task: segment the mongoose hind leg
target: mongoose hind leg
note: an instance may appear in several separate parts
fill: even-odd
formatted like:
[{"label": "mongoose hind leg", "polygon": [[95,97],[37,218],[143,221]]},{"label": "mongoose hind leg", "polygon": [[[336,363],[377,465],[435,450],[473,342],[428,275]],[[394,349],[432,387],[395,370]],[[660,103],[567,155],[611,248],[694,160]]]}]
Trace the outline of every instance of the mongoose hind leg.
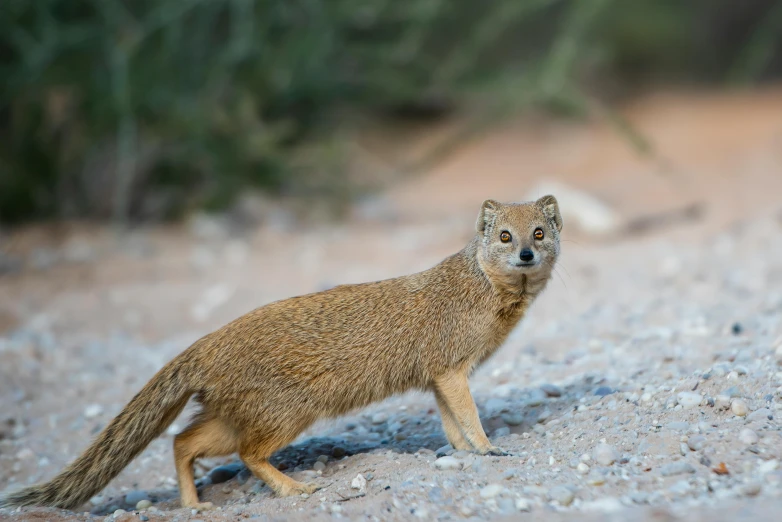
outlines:
[{"label": "mongoose hind leg", "polygon": [[299,482],[284,474],[269,463],[268,458],[277,450],[287,445],[295,438],[297,434],[287,437],[276,434],[257,440],[250,438],[243,440],[240,449],[240,457],[256,477],[264,481],[278,496],[282,497],[313,493],[321,488],[314,484]]},{"label": "mongoose hind leg", "polygon": [[471,451],[475,449],[464,437],[458,424],[439,391],[435,390],[436,401],[441,414],[441,418],[444,432],[448,441],[453,448],[458,451],[462,450]]},{"label": "mongoose hind leg", "polygon": [[467,373],[461,370],[453,370],[434,379],[434,387],[437,394],[451,413],[453,421],[458,425],[466,441],[479,453],[484,455],[488,454],[502,456],[508,455],[508,453],[492,444],[487,437],[480,421],[477,409],[469,389]]},{"label": "mongoose hind leg", "polygon": [[174,444],[174,454],[182,507],[201,509],[209,509],[213,507],[209,501],[200,504],[193,474],[193,464],[196,458],[228,455],[238,450],[238,443],[235,431],[216,418],[211,418],[204,413],[195,418],[187,429],[175,437]]}]

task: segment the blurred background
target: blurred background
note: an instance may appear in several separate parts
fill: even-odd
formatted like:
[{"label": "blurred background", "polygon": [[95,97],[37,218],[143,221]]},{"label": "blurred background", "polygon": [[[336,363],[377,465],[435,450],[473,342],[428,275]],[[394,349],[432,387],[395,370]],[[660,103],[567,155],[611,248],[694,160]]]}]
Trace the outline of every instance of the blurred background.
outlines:
[{"label": "blurred background", "polygon": [[[401,176],[424,172],[474,135],[535,110],[565,118],[608,117],[631,146],[648,152],[644,137],[612,111],[616,103],[669,85],[716,89],[762,85],[782,74],[782,3],[772,0],[641,0],[627,3],[614,0],[491,0],[388,0],[280,1],[222,0],[89,1],[85,0],[5,0],[0,8],[0,219],[3,225],[66,219],[85,219],[126,224],[159,222],[180,218],[193,210],[221,211],[232,208],[251,188],[275,198],[310,199],[336,213],[361,196],[396,183]],[[426,145],[402,154],[415,130]],[[446,120],[452,125],[444,135],[431,136]]]}]

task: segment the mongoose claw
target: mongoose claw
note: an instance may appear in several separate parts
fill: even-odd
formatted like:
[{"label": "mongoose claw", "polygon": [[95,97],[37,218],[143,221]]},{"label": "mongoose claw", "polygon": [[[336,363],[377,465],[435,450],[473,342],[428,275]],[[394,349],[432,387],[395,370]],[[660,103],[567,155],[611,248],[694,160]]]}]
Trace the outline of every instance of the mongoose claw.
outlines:
[{"label": "mongoose claw", "polygon": [[484,455],[499,456],[512,456],[512,454],[496,446],[494,446],[490,448],[484,453],[483,452]]}]

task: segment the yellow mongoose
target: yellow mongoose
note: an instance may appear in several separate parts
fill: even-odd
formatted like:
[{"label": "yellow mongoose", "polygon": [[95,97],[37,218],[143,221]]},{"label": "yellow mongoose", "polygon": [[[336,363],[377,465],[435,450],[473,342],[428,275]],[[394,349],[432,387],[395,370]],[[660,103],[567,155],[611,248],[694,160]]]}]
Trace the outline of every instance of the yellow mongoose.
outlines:
[{"label": "yellow mongoose", "polygon": [[433,391],[441,413],[444,432],[454,448],[486,454],[505,454],[487,439],[467,383],[470,373],[496,351],[549,280],[559,253],[559,234],[563,224],[555,197],[547,195],[532,203],[512,204],[484,201],[477,220],[475,236],[464,249],[423,272],[377,282],[339,286],[329,290],[275,302],[252,311],[199,340],[162,368],[94,440],[85,452],[50,482],[13,492],[0,501],[0,507],[34,505],[76,508],[102,489],[177,417],[193,394],[203,408],[186,430],[174,438],[174,453],[182,506],[197,508],[210,508],[210,503],[199,503],[192,467],[196,458],[237,453],[250,470],[280,496],[315,492],[317,486],[298,482],[274,468],[267,460],[319,418],[336,416],[413,388]]}]

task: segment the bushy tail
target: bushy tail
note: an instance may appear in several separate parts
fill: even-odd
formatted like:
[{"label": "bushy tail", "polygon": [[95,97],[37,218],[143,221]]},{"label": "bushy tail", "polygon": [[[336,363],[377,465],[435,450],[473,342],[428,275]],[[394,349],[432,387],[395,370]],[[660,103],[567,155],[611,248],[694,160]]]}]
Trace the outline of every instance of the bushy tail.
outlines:
[{"label": "bushy tail", "polygon": [[131,462],[146,446],[163,432],[175,419],[185,406],[193,391],[185,364],[180,355],[161,369],[96,438],[85,452],[49,482],[28,487],[9,494],[0,500],[0,507],[23,506],[49,506],[70,509],[80,506],[101,490]]}]

